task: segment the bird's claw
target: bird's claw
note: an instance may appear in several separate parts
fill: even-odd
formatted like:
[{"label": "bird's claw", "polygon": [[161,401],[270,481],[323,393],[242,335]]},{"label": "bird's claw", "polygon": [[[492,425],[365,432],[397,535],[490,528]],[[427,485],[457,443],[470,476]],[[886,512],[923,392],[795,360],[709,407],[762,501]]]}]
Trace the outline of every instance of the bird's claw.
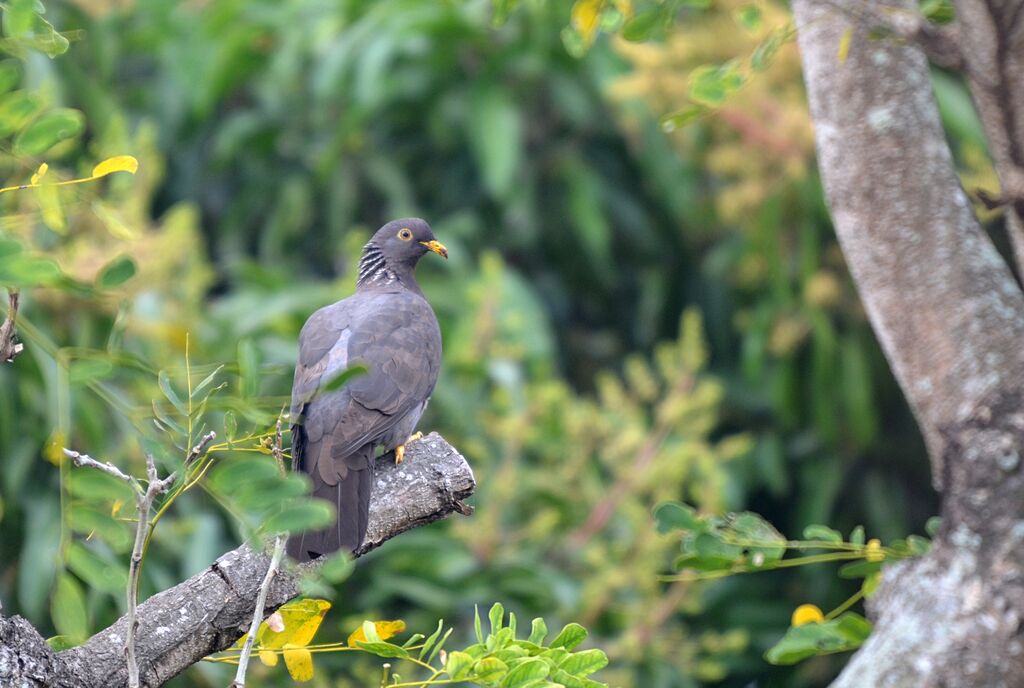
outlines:
[{"label": "bird's claw", "polygon": [[395,448],[395,464],[398,465],[404,461],[404,455],[406,450],[406,446],[411,443],[419,440],[423,438],[423,432],[416,432],[407,439],[406,442],[400,445]]}]

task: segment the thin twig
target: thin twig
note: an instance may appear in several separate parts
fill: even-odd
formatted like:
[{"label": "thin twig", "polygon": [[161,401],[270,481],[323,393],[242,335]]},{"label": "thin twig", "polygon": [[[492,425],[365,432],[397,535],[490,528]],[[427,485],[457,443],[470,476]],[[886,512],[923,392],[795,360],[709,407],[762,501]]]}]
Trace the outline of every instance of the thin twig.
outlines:
[{"label": "thin twig", "polygon": [[7,362],[12,362],[23,349],[23,345],[16,342],[16,331],[15,326],[19,306],[20,292],[16,289],[10,289],[8,293],[8,310],[6,318],[0,326],[0,361]]},{"label": "thin twig", "polygon": [[275,540],[275,544],[270,564],[260,587],[252,620],[246,639],[241,652],[235,678],[230,688],[245,688],[245,677],[256,635],[262,623],[268,594],[271,584],[279,569],[284,550],[287,534],[279,534]]},{"label": "thin twig", "polygon": [[111,463],[98,461],[85,454],[80,454],[79,452],[64,448],[63,451],[66,456],[71,459],[76,466],[94,468],[123,481],[127,482],[134,487],[140,493],[142,492],[141,488],[135,478],[124,473]]},{"label": "thin twig", "polygon": [[186,467],[192,464],[195,460],[199,458],[206,446],[216,438],[216,432],[211,430],[211,431],[201,438],[201,439],[192,449],[186,459],[185,463]]},{"label": "thin twig", "polygon": [[[138,605],[137,599],[139,575],[148,529],[151,508],[155,497],[167,491],[175,480],[174,472],[161,480],[153,457],[147,453],[146,458],[147,487],[143,490],[137,479],[125,473],[109,462],[101,462],[81,453],[64,448],[64,454],[73,461],[75,465],[93,468],[126,482],[134,488],[136,495],[137,513],[135,538],[130,563],[126,596],[127,600],[127,629],[124,649],[128,673],[128,688],[139,688],[140,684],[139,672],[135,651],[135,636],[138,624],[136,609]],[[213,437],[203,438],[207,444]]]},{"label": "thin twig", "polygon": [[159,494],[167,491],[176,477],[173,473],[160,481],[155,461],[152,456],[147,453],[146,458],[148,485],[146,491],[137,494],[137,517],[135,538],[130,563],[127,590],[127,626],[125,652],[128,671],[128,688],[139,688],[140,684],[139,671],[135,651],[135,636],[138,624],[137,613],[136,614],[139,576],[144,547],[147,537],[150,512],[154,498]]},{"label": "thin twig", "polygon": [[[257,633],[263,620],[267,596],[272,582],[279,570],[280,564],[288,537],[288,533],[281,533],[276,536],[274,548],[269,566],[260,587],[250,627],[241,652],[235,678],[229,688],[244,688],[247,669]],[[280,473],[284,478],[287,474],[283,458],[282,437],[282,423],[280,413],[277,420],[272,451]]]}]

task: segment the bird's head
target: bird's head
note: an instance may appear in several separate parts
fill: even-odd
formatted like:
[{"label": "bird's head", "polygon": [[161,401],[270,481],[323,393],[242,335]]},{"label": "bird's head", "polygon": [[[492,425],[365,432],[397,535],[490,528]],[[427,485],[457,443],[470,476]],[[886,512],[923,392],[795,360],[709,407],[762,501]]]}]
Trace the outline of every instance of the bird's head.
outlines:
[{"label": "bird's head", "polygon": [[405,218],[392,221],[381,227],[364,247],[360,262],[358,280],[359,284],[392,281],[410,276],[420,258],[430,251],[447,258],[447,250],[435,237],[427,222],[418,218]]}]

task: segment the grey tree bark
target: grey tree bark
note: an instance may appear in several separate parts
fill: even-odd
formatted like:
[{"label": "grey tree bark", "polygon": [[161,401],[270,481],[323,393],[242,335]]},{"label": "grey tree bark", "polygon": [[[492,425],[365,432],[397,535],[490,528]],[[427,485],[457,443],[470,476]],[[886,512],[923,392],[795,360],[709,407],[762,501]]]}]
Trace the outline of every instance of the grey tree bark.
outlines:
[{"label": "grey tree bark", "polygon": [[[271,558],[244,545],[222,556],[206,570],[172,588],[153,596],[138,606],[137,656],[143,686],[156,688],[210,654],[231,646],[248,629],[261,583]],[[360,556],[402,532],[443,518],[454,512],[466,514],[471,511],[462,501],[476,489],[473,474],[464,458],[440,436],[434,433],[408,446],[404,462],[396,467],[390,454],[378,460],[367,539],[355,556]],[[55,654],[29,622],[20,617],[0,618],[0,686],[24,688],[115,688],[127,685],[127,669],[123,651],[127,620],[123,618],[77,647]],[[267,598],[266,615],[298,595],[298,572],[282,572],[272,583]]]},{"label": "grey tree bark", "polygon": [[[907,0],[882,3],[875,0],[792,1],[816,139],[819,166],[839,241],[876,333],[927,441],[936,487],[942,491],[943,527],[929,556],[886,569],[882,589],[868,604],[876,630],[833,685],[843,688],[883,686],[925,688],[1024,686],[1024,480],[1021,464],[1024,436],[1024,298],[1008,267],[979,224],[958,179],[930,85],[928,62],[923,48],[909,40],[870,40],[863,13],[914,15],[917,4]],[[1019,18],[1021,1],[962,0],[959,5],[962,58],[971,80],[994,79],[1002,120],[983,115],[993,148],[1020,140],[1021,73],[1019,27],[1002,27],[1019,37],[982,47],[994,49],[997,71],[970,54],[981,35],[971,14],[984,6],[1002,16]],[[847,59],[841,64],[836,53],[845,33],[854,31]],[[997,129],[1007,135],[1002,141],[991,138]],[[1017,72],[997,72],[1016,63]],[[1013,191],[1004,178],[1004,195]]]}]

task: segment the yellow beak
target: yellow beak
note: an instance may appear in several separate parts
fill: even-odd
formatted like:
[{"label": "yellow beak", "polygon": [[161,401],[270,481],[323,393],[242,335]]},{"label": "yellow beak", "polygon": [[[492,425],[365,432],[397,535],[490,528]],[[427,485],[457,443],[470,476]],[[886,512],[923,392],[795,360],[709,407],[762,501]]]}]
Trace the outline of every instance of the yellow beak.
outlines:
[{"label": "yellow beak", "polygon": [[446,259],[448,258],[448,251],[438,240],[433,240],[426,242],[419,242],[429,250],[441,256]]}]

